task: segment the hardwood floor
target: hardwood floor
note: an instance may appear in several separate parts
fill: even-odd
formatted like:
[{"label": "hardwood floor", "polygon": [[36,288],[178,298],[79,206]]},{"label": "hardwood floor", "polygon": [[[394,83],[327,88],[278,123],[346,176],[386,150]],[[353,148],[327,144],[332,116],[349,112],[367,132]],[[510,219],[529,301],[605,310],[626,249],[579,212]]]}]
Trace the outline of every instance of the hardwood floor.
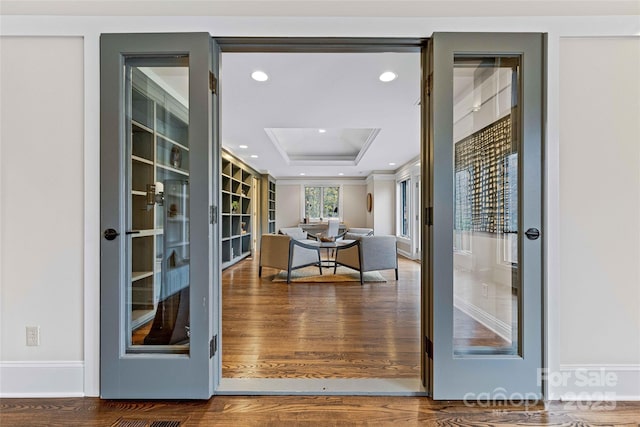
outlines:
[{"label": "hardwood floor", "polygon": [[256,259],[246,259],[223,272],[222,355],[223,378],[420,378],[420,303],[420,269],[416,262],[401,257],[397,282],[393,270],[380,272],[387,281],[361,284],[357,282],[325,283],[277,283],[270,280],[279,270],[264,268],[262,278],[258,278],[258,264]]},{"label": "hardwood floor", "polygon": [[217,396],[207,401],[108,401],[95,398],[27,399],[0,399],[0,425],[4,427],[72,427],[76,426],[125,427],[165,427],[224,426],[242,427],[249,426],[409,426],[538,426],[545,425],[568,426],[637,426],[640,419],[640,402],[626,403],[618,402],[613,409],[605,403],[598,406],[580,405],[571,402],[550,404],[546,410],[542,405],[528,408],[499,406],[487,407],[469,407],[460,402],[443,401],[438,403],[423,397],[312,396]]},{"label": "hardwood floor", "polygon": [[[329,284],[271,283],[267,277],[277,272],[265,270],[265,278],[258,280],[256,260],[248,260],[223,272],[223,337],[225,348],[223,352],[224,376],[343,378],[418,376],[419,372],[419,264],[401,258],[399,281],[395,281],[393,272],[382,272],[388,282],[366,284],[361,287],[358,282]],[[640,403],[608,402],[592,404],[569,402],[553,402],[546,408],[541,405],[530,407],[466,405],[459,401],[435,401],[424,397],[357,396],[216,396],[206,401],[111,401],[92,398],[0,399],[0,427],[110,426],[117,427],[270,426],[515,426],[562,425],[567,426],[640,426]],[[470,336],[492,340],[491,331],[477,330],[481,325],[461,313],[455,314]]]}]

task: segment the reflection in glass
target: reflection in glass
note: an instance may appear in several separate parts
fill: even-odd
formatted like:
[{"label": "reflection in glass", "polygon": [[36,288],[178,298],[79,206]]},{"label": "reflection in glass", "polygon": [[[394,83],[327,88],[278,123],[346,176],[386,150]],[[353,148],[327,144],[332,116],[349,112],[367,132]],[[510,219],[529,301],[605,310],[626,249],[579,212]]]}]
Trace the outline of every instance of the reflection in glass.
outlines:
[{"label": "reflection in glass", "polygon": [[129,232],[127,236],[128,287],[125,291],[125,330],[123,334],[127,353],[153,352],[184,353],[189,351],[190,325],[189,309],[190,261],[189,214],[189,148],[188,57],[173,58],[129,58],[125,63],[126,80],[125,97],[125,123],[127,127],[127,225]]},{"label": "reflection in glass", "polygon": [[453,347],[455,355],[476,354],[519,354],[518,331],[520,279],[518,261],[518,166],[519,104],[519,57],[476,57],[456,56],[454,60],[453,98],[454,112],[453,134],[454,152],[454,237],[453,241],[454,277],[453,285],[454,303]]}]

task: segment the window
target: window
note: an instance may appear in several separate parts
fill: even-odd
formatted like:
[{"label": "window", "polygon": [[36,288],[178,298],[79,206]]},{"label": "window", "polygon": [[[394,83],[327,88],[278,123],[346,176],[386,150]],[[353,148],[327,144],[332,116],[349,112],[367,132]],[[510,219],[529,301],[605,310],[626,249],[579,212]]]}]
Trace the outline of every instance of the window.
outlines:
[{"label": "window", "polygon": [[518,157],[517,153],[509,154],[505,159],[505,173],[503,178],[505,214],[503,232],[503,236],[502,261],[506,264],[514,265],[518,263],[518,250],[517,246],[518,242],[518,201],[517,197],[518,193]]},{"label": "window", "polygon": [[472,205],[471,176],[472,167],[468,169],[456,171],[455,176],[454,231],[454,250],[458,252],[471,252],[471,209]]},{"label": "window", "polygon": [[409,194],[408,194],[410,187],[410,181],[407,179],[399,183],[399,190],[400,212],[400,235],[404,237],[409,237],[410,233],[409,225],[410,213]]},{"label": "window", "polygon": [[305,217],[311,219],[317,220],[323,218],[339,218],[339,199],[340,187],[336,186],[305,186],[304,190],[305,206]]}]

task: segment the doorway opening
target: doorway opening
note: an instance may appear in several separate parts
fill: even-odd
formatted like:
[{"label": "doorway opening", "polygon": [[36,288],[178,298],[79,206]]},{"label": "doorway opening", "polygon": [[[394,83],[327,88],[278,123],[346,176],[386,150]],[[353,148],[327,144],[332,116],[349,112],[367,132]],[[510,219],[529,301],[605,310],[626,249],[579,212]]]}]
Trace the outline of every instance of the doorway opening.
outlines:
[{"label": "doorway opening", "polygon": [[[223,265],[221,297],[222,353],[219,393],[326,392],[401,394],[424,394],[421,352],[423,296],[420,258],[420,196],[416,186],[421,176],[421,41],[338,43],[331,41],[262,41],[256,46],[253,41],[222,39],[220,61],[222,173],[222,261]],[[288,285],[280,269],[260,266],[261,235],[295,228],[314,235],[326,225],[328,218],[339,219],[341,233],[357,229],[373,230],[375,236],[392,235],[397,243],[398,275],[392,270],[373,271],[361,286],[357,271],[342,266],[335,276],[319,278],[315,267],[297,270],[299,278]],[[250,195],[252,206],[259,206],[258,220],[241,229],[256,243],[255,251],[230,258],[224,252],[233,246],[234,234],[232,213],[225,219],[225,203],[234,201],[234,167],[254,174],[262,181],[260,193]],[[325,261],[331,261],[333,253],[321,251]]]}]

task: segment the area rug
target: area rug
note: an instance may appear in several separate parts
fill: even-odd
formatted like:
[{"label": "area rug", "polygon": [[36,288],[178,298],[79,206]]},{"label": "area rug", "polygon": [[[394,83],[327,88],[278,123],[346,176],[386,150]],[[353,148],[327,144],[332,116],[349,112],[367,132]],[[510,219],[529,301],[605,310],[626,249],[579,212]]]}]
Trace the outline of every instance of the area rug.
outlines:
[{"label": "area rug", "polygon": [[[291,282],[316,283],[343,282],[360,282],[360,275],[357,271],[344,267],[338,267],[336,274],[333,274],[333,268],[323,268],[323,273],[321,276],[317,267],[306,267],[291,271]],[[363,273],[363,278],[364,282],[386,282],[386,279],[377,271]],[[272,282],[287,282],[287,271],[282,271],[273,276]]]}]

